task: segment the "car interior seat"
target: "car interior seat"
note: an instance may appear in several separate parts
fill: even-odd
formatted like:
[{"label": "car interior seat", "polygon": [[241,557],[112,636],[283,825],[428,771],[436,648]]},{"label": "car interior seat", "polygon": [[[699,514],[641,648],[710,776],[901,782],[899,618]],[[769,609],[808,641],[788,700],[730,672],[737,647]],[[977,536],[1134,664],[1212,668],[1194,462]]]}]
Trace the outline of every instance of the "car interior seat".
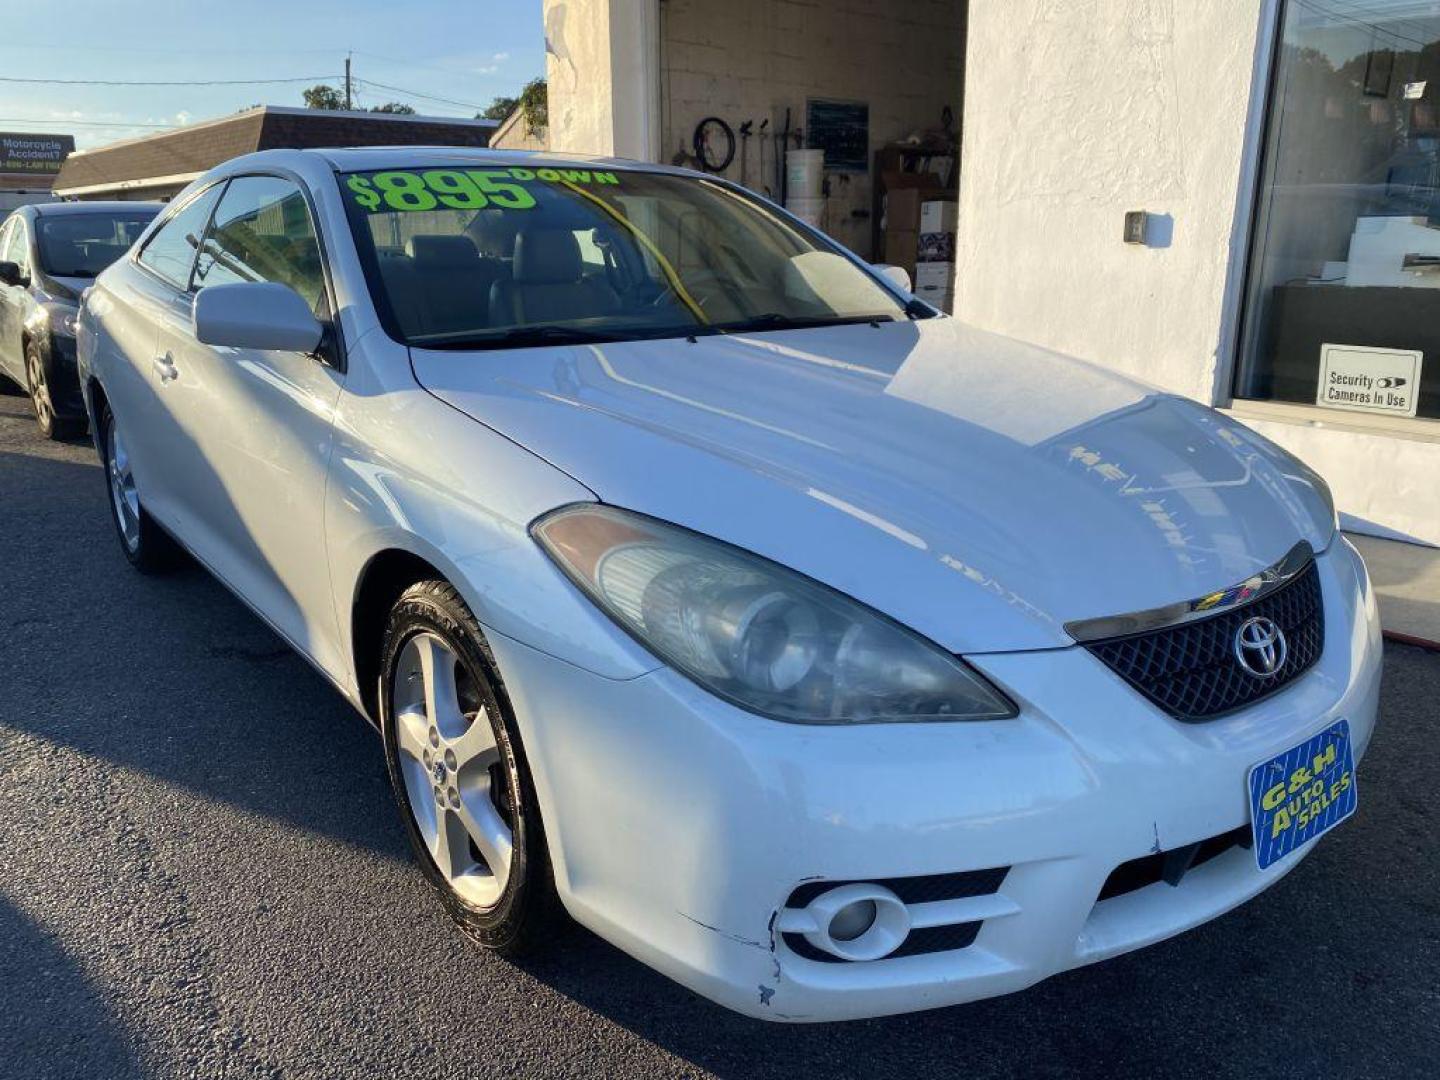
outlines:
[{"label": "car interior seat", "polygon": [[413,267],[413,284],[425,334],[454,333],[483,328],[487,325],[491,288],[504,270],[495,260],[483,258],[472,240],[466,235],[422,235],[411,236],[406,245],[406,253]]},{"label": "car interior seat", "polygon": [[570,321],[613,314],[620,306],[619,297],[604,279],[586,275],[577,238],[571,229],[530,227],[516,235],[510,279],[499,279],[491,288],[491,316],[493,325],[498,326]]}]

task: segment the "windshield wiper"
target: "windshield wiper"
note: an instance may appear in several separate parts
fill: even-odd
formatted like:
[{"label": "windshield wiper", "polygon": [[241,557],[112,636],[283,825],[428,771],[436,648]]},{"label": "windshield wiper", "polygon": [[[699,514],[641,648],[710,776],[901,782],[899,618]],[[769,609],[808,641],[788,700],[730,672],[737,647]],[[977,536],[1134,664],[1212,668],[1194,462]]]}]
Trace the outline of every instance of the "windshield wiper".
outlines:
[{"label": "windshield wiper", "polygon": [[639,335],[621,330],[597,330],[548,325],[520,328],[494,335],[440,335],[412,338],[410,343],[418,347],[440,350],[474,350],[520,348],[551,344],[584,344],[605,343],[629,340]]},{"label": "windshield wiper", "polygon": [[707,328],[712,332],[727,333],[739,333],[771,330],[811,328],[896,321],[888,315],[842,316],[793,316],[775,312],[770,312],[734,322],[713,324]]}]

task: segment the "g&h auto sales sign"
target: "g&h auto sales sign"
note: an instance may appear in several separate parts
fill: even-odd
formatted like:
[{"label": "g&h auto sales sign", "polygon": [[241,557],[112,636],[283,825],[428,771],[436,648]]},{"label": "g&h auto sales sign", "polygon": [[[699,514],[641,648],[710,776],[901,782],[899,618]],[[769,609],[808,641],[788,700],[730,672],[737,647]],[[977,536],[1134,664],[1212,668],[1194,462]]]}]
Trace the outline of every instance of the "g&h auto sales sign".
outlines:
[{"label": "g&h auto sales sign", "polygon": [[70,135],[59,135],[0,132],[0,174],[28,174],[52,176],[58,172],[63,161],[74,149],[74,137]]}]

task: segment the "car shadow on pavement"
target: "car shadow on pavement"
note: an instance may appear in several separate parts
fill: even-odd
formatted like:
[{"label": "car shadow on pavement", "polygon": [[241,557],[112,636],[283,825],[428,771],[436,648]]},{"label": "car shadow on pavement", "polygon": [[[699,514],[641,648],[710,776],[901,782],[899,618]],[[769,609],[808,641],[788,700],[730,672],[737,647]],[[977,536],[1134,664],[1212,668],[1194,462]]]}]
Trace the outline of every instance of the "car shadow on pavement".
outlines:
[{"label": "car shadow on pavement", "polygon": [[[127,1035],[83,969],[53,937],[0,894],[0,984],[7,1007],[0,1009],[0,1062],[8,1075],[19,1077],[90,1076],[117,1080],[144,1075]],[[41,1002],[43,1009],[8,1007],[10,1002]]]},{"label": "car shadow on pavement", "polygon": [[14,554],[0,562],[0,723],[215,800],[399,860],[409,857],[395,814],[378,738],[336,691],[208,573],[193,563],[166,577],[143,577],[129,568],[114,537],[99,465],[0,451],[0,505],[15,505],[10,491],[48,491],[46,506],[7,527]]}]

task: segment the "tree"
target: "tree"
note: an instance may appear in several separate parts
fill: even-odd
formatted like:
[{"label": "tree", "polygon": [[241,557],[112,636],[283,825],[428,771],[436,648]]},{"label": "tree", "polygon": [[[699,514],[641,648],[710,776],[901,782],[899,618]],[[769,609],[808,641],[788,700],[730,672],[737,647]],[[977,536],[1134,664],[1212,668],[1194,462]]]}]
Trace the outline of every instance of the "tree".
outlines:
[{"label": "tree", "polygon": [[334,87],[324,84],[318,84],[303,91],[302,95],[306,107],[311,109],[328,110],[340,110],[344,108],[344,98],[342,92]]},{"label": "tree", "polygon": [[520,94],[519,103],[525,122],[528,134],[537,135],[548,127],[548,96],[546,80],[542,77],[537,77],[525,85]]},{"label": "tree", "polygon": [[476,119],[484,119],[502,121],[509,117],[519,105],[519,97],[497,96],[484,111],[476,115]]},{"label": "tree", "polygon": [[[346,106],[343,92],[335,87],[324,84],[319,84],[303,91],[302,97],[307,108],[322,110],[344,110]],[[369,112],[402,115],[415,115],[416,111],[414,107],[404,103],[393,101],[369,108]]]}]

